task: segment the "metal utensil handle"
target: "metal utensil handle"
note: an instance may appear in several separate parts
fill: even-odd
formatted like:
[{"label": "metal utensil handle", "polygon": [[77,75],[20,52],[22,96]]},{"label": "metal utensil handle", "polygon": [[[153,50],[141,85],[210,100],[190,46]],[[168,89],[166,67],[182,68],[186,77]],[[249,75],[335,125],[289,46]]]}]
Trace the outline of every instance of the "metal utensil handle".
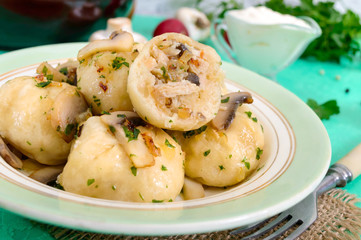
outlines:
[{"label": "metal utensil handle", "polygon": [[336,163],[331,166],[328,171],[327,174],[320,184],[316,189],[317,195],[319,195],[333,188],[338,187],[342,187],[346,186],[346,184],[359,176],[361,172],[361,144],[359,144],[350,152]]}]

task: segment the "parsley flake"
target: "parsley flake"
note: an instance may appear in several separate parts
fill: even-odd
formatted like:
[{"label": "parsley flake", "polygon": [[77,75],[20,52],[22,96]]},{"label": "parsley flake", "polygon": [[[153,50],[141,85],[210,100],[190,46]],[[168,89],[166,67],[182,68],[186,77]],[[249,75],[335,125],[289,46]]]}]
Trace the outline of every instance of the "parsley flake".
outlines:
[{"label": "parsley flake", "polygon": [[263,150],[258,147],[257,146],[256,153],[256,158],[258,161],[263,153]]},{"label": "parsley flake", "polygon": [[66,67],[64,67],[60,69],[59,72],[63,74],[64,75],[68,75],[68,68]]},{"label": "parsley flake", "polygon": [[165,200],[158,200],[154,199],[153,198],[152,203],[161,203]]},{"label": "parsley flake", "polygon": [[75,126],[74,124],[68,124],[65,129],[64,134],[68,136],[69,134],[70,136],[70,134],[73,130]]},{"label": "parsley flake", "polygon": [[52,82],[48,79],[48,81],[46,82],[40,82],[35,85],[37,87],[43,88],[47,86]]},{"label": "parsley flake", "polygon": [[167,171],[167,167],[163,165],[161,167],[162,172],[163,171]]},{"label": "parsley flake", "polygon": [[176,147],[172,145],[168,140],[168,139],[165,140],[165,144],[167,147],[174,148]]},{"label": "parsley flake", "polygon": [[230,97],[228,97],[224,99],[221,99],[221,103],[227,103],[229,101]]},{"label": "parsley flake", "polygon": [[210,149],[206,151],[202,154],[205,156],[206,157],[210,154],[211,150]]},{"label": "parsley flake", "polygon": [[126,59],[122,57],[116,57],[113,61],[112,65],[113,69],[117,70],[118,69],[122,67],[122,65],[123,65],[129,68],[129,63],[125,61]]},{"label": "parsley flake", "polygon": [[116,130],[114,126],[110,125],[109,126],[109,130],[113,133],[115,133]]},{"label": "parsley flake", "polygon": [[88,186],[92,185],[95,181],[95,179],[88,179],[87,182],[87,186]]},{"label": "parsley flake", "polygon": [[220,170],[224,170],[226,168],[222,165],[219,165]]},{"label": "parsley flake", "polygon": [[133,131],[129,130],[127,126],[122,126],[123,129],[125,134],[128,139],[128,143],[129,142],[133,140],[137,140],[138,136],[140,132],[137,128],[134,128]]},{"label": "parsley flake", "polygon": [[117,114],[117,117],[121,118],[125,118],[127,116],[124,114]]},{"label": "parsley flake", "polygon": [[102,112],[101,110],[101,114],[108,115],[112,115],[107,111],[103,110]]},{"label": "parsley flake", "polygon": [[134,166],[133,166],[130,168],[133,175],[136,176],[137,176],[137,168]]},{"label": "parsley flake", "polygon": [[245,112],[249,119],[250,117],[251,119],[252,113],[253,112],[248,111]]}]

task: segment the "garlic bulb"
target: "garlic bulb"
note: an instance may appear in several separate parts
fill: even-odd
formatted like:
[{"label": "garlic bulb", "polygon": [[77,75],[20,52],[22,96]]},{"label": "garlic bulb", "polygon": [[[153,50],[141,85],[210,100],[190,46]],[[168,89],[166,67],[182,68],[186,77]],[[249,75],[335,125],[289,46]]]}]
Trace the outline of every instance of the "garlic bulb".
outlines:
[{"label": "garlic bulb", "polygon": [[183,7],[178,10],[176,14],[176,18],[178,19],[184,24],[188,31],[190,37],[195,40],[198,41],[205,40],[210,34],[210,22],[204,13],[201,12],[193,8],[191,8]]},{"label": "garlic bulb", "polygon": [[89,41],[91,41],[103,39],[108,39],[112,32],[123,30],[121,31],[126,31],[132,34],[135,42],[142,43],[148,42],[147,41],[147,39],[142,35],[133,31],[132,29],[131,20],[128,18],[121,17],[117,18],[112,18],[108,19],[107,24],[107,28],[104,30],[100,30],[93,33],[90,37]]}]

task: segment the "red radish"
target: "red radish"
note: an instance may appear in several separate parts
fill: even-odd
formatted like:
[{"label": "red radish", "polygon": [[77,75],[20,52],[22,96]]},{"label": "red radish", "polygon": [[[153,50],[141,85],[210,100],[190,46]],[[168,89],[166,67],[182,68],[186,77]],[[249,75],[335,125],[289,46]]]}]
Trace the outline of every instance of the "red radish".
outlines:
[{"label": "red radish", "polygon": [[182,22],[177,19],[173,18],[171,18],[163,21],[157,26],[153,34],[153,36],[162,35],[160,34],[171,32],[179,33],[189,36],[188,32],[186,28]]}]

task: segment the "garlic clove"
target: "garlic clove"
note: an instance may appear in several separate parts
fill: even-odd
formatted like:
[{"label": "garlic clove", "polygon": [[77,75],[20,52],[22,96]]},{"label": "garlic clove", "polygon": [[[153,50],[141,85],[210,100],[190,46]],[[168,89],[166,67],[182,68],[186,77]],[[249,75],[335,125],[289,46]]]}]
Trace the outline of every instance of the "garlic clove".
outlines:
[{"label": "garlic clove", "polygon": [[210,22],[204,13],[201,12],[193,8],[191,8],[183,7],[178,10],[176,14],[176,18],[182,22],[188,30],[189,36],[193,39],[197,41],[205,40],[210,34],[210,26],[211,26]]}]

